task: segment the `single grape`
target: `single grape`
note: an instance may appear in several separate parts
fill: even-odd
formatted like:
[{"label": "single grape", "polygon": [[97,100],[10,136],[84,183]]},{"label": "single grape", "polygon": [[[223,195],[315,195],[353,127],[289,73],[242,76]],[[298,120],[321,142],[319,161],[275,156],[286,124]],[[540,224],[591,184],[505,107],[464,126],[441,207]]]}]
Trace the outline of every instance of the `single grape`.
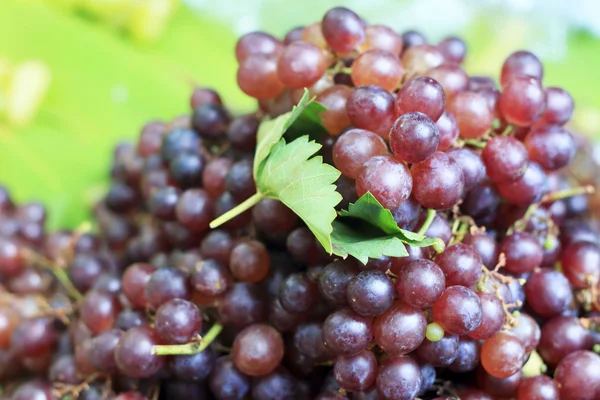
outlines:
[{"label": "single grape", "polygon": [[295,348],[300,351],[300,353],[314,361],[323,362],[330,360],[334,358],[334,353],[325,346],[324,342],[323,327],[320,323],[314,322],[304,323],[297,326],[293,336],[293,343]]},{"label": "single grape", "polygon": [[193,91],[190,100],[190,106],[192,110],[202,105],[207,104],[211,104],[222,105],[222,101],[218,93],[214,90],[209,88],[203,87],[196,87]]},{"label": "single grape", "polygon": [[494,117],[494,110],[490,106],[484,94],[479,92],[463,91],[448,100],[447,109],[455,118],[457,122],[460,136],[467,139],[476,139],[482,136],[491,128]]},{"label": "single grape", "polygon": [[510,123],[517,126],[530,126],[542,116],[545,106],[545,93],[540,81],[530,77],[515,77],[506,85],[500,97],[499,104],[500,110],[504,118]]},{"label": "single grape", "polygon": [[245,327],[235,338],[232,351],[232,358],[235,365],[239,370],[248,375],[253,376],[261,376],[271,373],[279,364],[283,358],[284,348],[283,341],[278,331],[268,325],[262,324],[255,324]]},{"label": "single grape", "polygon": [[281,52],[283,47],[280,41],[269,34],[264,32],[253,32],[243,35],[236,44],[235,51],[236,58],[239,63],[242,62],[250,56],[259,54],[266,55],[276,55]]},{"label": "single grape", "polygon": [[574,109],[574,101],[570,94],[564,89],[556,87],[547,87],[545,90],[546,100],[544,113],[536,123],[536,125],[556,125],[561,126],[570,120]]},{"label": "single grape", "polygon": [[412,166],[411,171],[413,182],[413,197],[424,207],[439,210],[448,209],[456,205],[463,195],[464,187],[464,177],[461,169],[458,164],[444,153],[440,152],[435,152],[432,156],[422,162]]},{"label": "single grape", "polygon": [[246,151],[252,151],[256,146],[256,138],[259,122],[255,114],[247,114],[233,119],[226,132],[228,138],[232,146],[238,149]]},{"label": "single grape", "polygon": [[498,259],[498,246],[495,240],[490,234],[485,233],[473,234],[469,233],[464,236],[462,243],[471,246],[479,255],[483,264],[490,269],[492,269],[496,266]]},{"label": "single grape", "polygon": [[454,372],[461,373],[472,371],[479,365],[480,357],[480,346],[479,342],[466,336],[462,336],[459,340],[458,347],[454,361],[448,366],[448,369]]},{"label": "single grape", "polygon": [[237,84],[243,92],[250,96],[260,100],[268,100],[277,97],[286,88],[280,79],[278,73],[278,58],[273,55],[252,55],[243,61],[240,65],[237,71]]},{"label": "single grape", "polygon": [[[286,240],[286,248],[289,254],[297,261],[304,264],[316,264],[321,258],[315,237],[309,229],[305,227],[298,227],[289,233]],[[354,184],[352,184],[352,188],[354,191]]]},{"label": "single grape", "polygon": [[573,299],[573,296],[569,282],[565,276],[561,272],[547,268],[542,268],[541,270],[533,272],[525,284],[525,291],[527,300],[530,307],[538,314],[543,317],[551,317],[562,313],[568,308]]},{"label": "single grape", "polygon": [[350,257],[344,260],[337,260],[329,264],[324,268],[319,277],[318,284],[319,290],[324,299],[332,304],[340,306],[348,304],[346,293],[349,282],[360,272],[356,261]]},{"label": "single grape", "polygon": [[407,82],[399,91],[396,97],[395,109],[397,117],[407,113],[418,112],[425,114],[433,121],[437,121],[443,113],[446,102],[446,96],[442,87],[436,80],[429,77],[418,77]]},{"label": "single grape", "polygon": [[541,265],[543,254],[543,250],[536,237],[526,232],[517,232],[504,238],[500,245],[499,251],[505,255],[506,263],[505,267],[507,271],[514,273],[519,273],[530,272]]},{"label": "single grape", "polygon": [[469,78],[465,71],[460,66],[452,64],[443,64],[428,71],[427,75],[435,80],[440,84],[448,98],[454,97],[454,96],[463,91],[467,90],[469,83]]},{"label": "single grape", "polygon": [[193,341],[200,333],[202,325],[202,321],[200,313],[197,307],[192,302],[180,299],[173,299],[168,301],[159,307],[156,313],[154,323],[156,332],[163,342],[169,344],[182,344]]},{"label": "single grape", "polygon": [[511,329],[511,333],[520,339],[524,346],[526,352],[529,353],[537,347],[541,337],[541,331],[539,325],[532,317],[525,313],[521,312],[516,318],[517,322],[515,326]]},{"label": "single grape", "polygon": [[500,80],[501,84],[503,87],[510,83],[514,79],[520,77],[530,77],[541,80],[543,76],[543,67],[540,60],[532,53],[525,51],[518,51],[511,54],[505,61],[502,68]]},{"label": "single grape", "polygon": [[596,244],[584,241],[569,244],[563,250],[561,256],[561,264],[563,272],[573,287],[580,289],[588,288],[592,284],[600,279],[600,249]]},{"label": "single grape", "polygon": [[230,117],[225,108],[219,105],[211,104],[206,104],[194,109],[192,114],[191,123],[194,130],[198,133],[200,137],[210,139],[217,139],[223,137],[228,128],[230,121]]},{"label": "single grape", "polygon": [[424,161],[432,155],[437,149],[439,141],[439,134],[436,124],[424,114],[417,112],[404,114],[399,117],[391,128],[389,140],[392,151],[397,158],[408,163],[418,163]]},{"label": "single grape", "polygon": [[53,326],[51,320],[41,317],[22,319],[13,330],[9,348],[21,357],[35,357],[50,353],[56,344],[58,339],[56,330]]},{"label": "single grape", "polygon": [[342,309],[329,315],[323,324],[323,340],[326,347],[337,355],[353,355],[363,351],[372,340],[373,336],[372,331],[372,318],[361,316],[348,309]]},{"label": "single grape", "polygon": [[286,45],[295,41],[302,40],[302,34],[305,28],[304,26],[298,26],[288,31],[283,41],[283,44]]},{"label": "single grape", "polygon": [[556,383],[549,377],[545,375],[537,375],[524,379],[519,386],[517,394],[517,400],[559,400],[559,389]]},{"label": "single grape", "polygon": [[243,400],[250,391],[251,381],[250,377],[240,371],[235,365],[231,355],[226,355],[218,358],[215,363],[213,370],[208,380],[209,386],[214,396],[218,399],[224,399]]},{"label": "single grape", "polygon": [[395,289],[392,281],[385,272],[374,270],[361,272],[352,278],[348,283],[346,292],[348,303],[353,310],[359,314],[366,316],[376,316],[381,314],[390,308],[394,300]]},{"label": "single grape", "polygon": [[493,396],[493,398],[513,398],[516,394],[523,377],[523,374],[521,370],[506,378],[497,378],[487,373],[484,368],[479,368],[477,372],[477,384],[487,393]]},{"label": "single grape", "polygon": [[541,331],[541,337],[537,346],[537,350],[547,364],[552,367],[556,366],[563,358],[572,353],[579,350],[589,350],[592,346],[592,339],[588,330],[584,328],[576,317],[563,316],[559,316],[551,319],[545,323]]},{"label": "single grape", "polygon": [[392,53],[382,50],[375,49],[366,51],[357,57],[353,62],[351,75],[353,83],[357,86],[370,85],[375,85],[391,92],[395,91],[402,81],[404,75],[404,71],[400,59]]},{"label": "single grape", "polygon": [[200,246],[200,253],[204,259],[213,259],[224,265],[228,264],[231,252],[235,244],[234,239],[226,230],[211,230],[204,238]]},{"label": "single grape", "polygon": [[518,206],[525,207],[540,200],[547,191],[547,176],[543,169],[535,162],[529,162],[524,174],[514,181],[508,182],[498,183],[497,187],[500,194],[503,198]]},{"label": "single grape", "polygon": [[124,332],[119,329],[111,329],[100,334],[92,339],[91,351],[89,356],[93,365],[98,371],[109,374],[118,374],[118,369],[115,358],[115,351],[120,339],[123,336]]},{"label": "single grape", "polygon": [[92,333],[96,335],[113,328],[118,314],[121,310],[121,307],[116,296],[106,291],[94,290],[90,290],[86,294],[81,303],[81,317]]},{"label": "single grape", "polygon": [[326,70],[327,66],[327,61],[325,56],[319,48],[309,43],[298,41],[290,44],[284,49],[277,62],[277,76],[280,82],[288,87],[296,89],[311,86],[319,80]]},{"label": "single grape", "polygon": [[169,162],[180,154],[187,153],[198,154],[200,150],[202,142],[200,138],[196,132],[190,129],[176,129],[164,135],[161,148],[161,155],[164,162]]},{"label": "single grape", "polygon": [[438,265],[429,260],[423,259],[418,259],[410,261],[397,271],[396,289],[401,301],[414,307],[419,308],[425,308],[430,306],[439,299],[446,286],[446,281],[443,272]]},{"label": "single grape", "polygon": [[178,298],[188,300],[191,296],[186,274],[178,269],[169,267],[159,269],[154,272],[146,283],[144,291],[144,295],[149,306],[156,309],[171,299]]},{"label": "single grape", "polygon": [[143,378],[150,377],[161,369],[165,365],[166,358],[152,353],[152,347],[159,344],[159,340],[155,331],[147,327],[135,327],[126,332],[120,339],[115,351],[115,361],[121,373],[129,377],[136,378]]},{"label": "single grape", "polygon": [[336,7],[331,9],[326,13],[321,22],[322,33],[328,45],[334,52],[342,54],[348,54],[359,48],[359,47],[365,39],[365,25],[359,16],[349,9],[342,7]]},{"label": "single grape", "polygon": [[247,242],[243,242],[235,246],[231,253],[229,264],[229,268],[232,275],[236,280],[253,283],[263,280],[269,272],[270,262],[270,258],[266,248],[260,241],[252,240]]},{"label": "single grape", "polygon": [[537,162],[546,170],[557,170],[569,164],[575,156],[576,150],[576,145],[573,136],[567,131],[561,127],[551,125],[545,126],[534,127],[527,135],[524,142],[531,160]]},{"label": "single grape", "polygon": [[413,186],[413,180],[405,163],[390,155],[383,155],[373,157],[365,164],[358,177],[356,182],[357,194],[361,196],[369,191],[380,202],[383,207],[390,209],[395,209],[408,198]]},{"label": "single grape", "polygon": [[280,303],[286,311],[293,313],[302,313],[307,312],[317,305],[319,300],[319,295],[318,286],[305,274],[295,273],[288,276],[281,285],[279,296]]},{"label": "single grape", "polygon": [[469,333],[476,329],[480,324],[482,319],[482,311],[481,302],[477,295],[472,291],[463,286],[448,286],[438,301],[433,304],[433,321],[438,323],[447,332],[458,335],[464,335]]},{"label": "single grape", "polygon": [[560,392],[560,398],[566,398],[576,400],[593,400],[600,397],[600,357],[595,353],[588,351],[576,351],[564,358],[557,367],[554,373],[554,378],[558,385]]},{"label": "single grape", "polygon": [[448,150],[446,154],[456,162],[462,170],[465,183],[465,190],[467,191],[478,185],[485,179],[486,173],[485,166],[480,155],[469,149],[465,148],[457,148]]},{"label": "single grape", "polygon": [[488,176],[493,182],[497,183],[512,182],[523,176],[527,168],[528,162],[528,155],[525,146],[515,138],[502,136],[498,136],[491,139],[486,145],[482,153],[482,158],[485,165]]},{"label": "single grape", "polygon": [[426,316],[420,310],[406,304],[397,301],[391,308],[381,315],[376,318],[373,324],[373,334],[376,342],[387,354],[394,355],[399,355],[406,354],[416,349],[424,341],[427,324]]},{"label": "single grape", "polygon": [[229,193],[238,201],[242,201],[256,193],[256,187],[253,175],[253,164],[252,160],[248,158],[245,158],[234,163],[228,173],[225,180],[225,187],[228,193]]},{"label": "single grape", "polygon": [[440,340],[435,342],[425,339],[417,350],[418,359],[424,362],[437,367],[446,366],[452,363],[455,359],[457,355],[459,339],[457,335],[445,335]]},{"label": "single grape", "polygon": [[361,170],[366,162],[379,155],[388,155],[388,150],[387,145],[383,139],[374,133],[363,129],[352,129],[340,135],[333,148],[333,164],[346,176],[355,180],[358,177]]},{"label": "single grape", "polygon": [[257,285],[249,283],[240,282],[232,284],[230,288],[219,300],[217,304],[217,310],[220,320],[223,324],[238,328],[242,328],[248,325],[265,321],[267,319],[268,307],[266,296],[263,289]]},{"label": "single grape", "polygon": [[199,232],[207,230],[210,222],[214,217],[214,201],[204,189],[188,189],[182,193],[176,205],[175,212],[177,219],[184,227],[194,232]]},{"label": "single grape", "polygon": [[395,109],[394,96],[387,91],[377,86],[369,85],[355,88],[347,99],[346,106],[346,111],[351,124],[355,127],[376,133],[384,139],[388,138],[391,127],[395,120]]},{"label": "single grape", "polygon": [[502,329],[506,317],[503,306],[501,301],[495,293],[478,292],[477,294],[481,302],[482,310],[482,319],[479,326],[469,334],[470,337],[481,340],[487,339],[497,334]]},{"label": "single grape", "polygon": [[444,63],[444,56],[438,48],[432,45],[424,44],[420,44],[418,45],[410,46],[402,53],[402,63],[406,71],[407,78],[411,79],[417,76],[421,76],[426,75],[427,71]]},{"label": "single grape", "polygon": [[467,46],[463,40],[455,36],[449,36],[440,41],[437,46],[444,56],[445,60],[452,63],[458,64],[462,63],[466,55],[467,51]]},{"label": "single grape", "polygon": [[366,35],[365,40],[361,46],[361,51],[365,51],[373,49],[377,49],[386,51],[398,56],[400,55],[403,47],[403,41],[401,36],[385,25],[371,25],[366,27],[365,32]]},{"label": "single grape", "polygon": [[349,97],[353,91],[350,87],[343,85],[334,85],[318,94],[315,100],[327,109],[320,114],[321,122],[324,128],[332,135],[338,135],[346,128],[351,125],[351,122],[347,112],[347,102]]},{"label": "single grape", "polygon": [[448,286],[460,285],[469,287],[477,282],[482,277],[482,271],[481,267],[482,263],[481,259],[473,247],[459,243],[447,247],[444,252],[436,256],[435,261],[444,273],[446,280]]},{"label": "single grape", "polygon": [[427,44],[427,40],[422,33],[415,30],[409,30],[402,33],[402,39],[404,44],[403,49],[406,50],[411,47],[420,45]]},{"label": "single grape", "polygon": [[385,359],[381,364],[377,375],[376,382],[377,393],[384,399],[389,400],[413,400],[421,388],[422,380],[421,373],[418,365],[412,358],[405,356],[396,356]]},{"label": "single grape", "polygon": [[336,382],[345,390],[353,392],[369,389],[375,382],[378,368],[376,356],[370,350],[366,350],[352,356],[342,356],[338,357],[334,365],[334,374]]}]

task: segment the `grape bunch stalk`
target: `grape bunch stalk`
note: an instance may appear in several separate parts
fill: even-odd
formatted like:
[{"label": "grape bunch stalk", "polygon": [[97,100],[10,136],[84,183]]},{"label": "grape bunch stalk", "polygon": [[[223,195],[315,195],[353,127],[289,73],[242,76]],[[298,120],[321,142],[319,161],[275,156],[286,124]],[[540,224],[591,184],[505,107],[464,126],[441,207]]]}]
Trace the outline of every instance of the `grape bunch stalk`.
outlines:
[{"label": "grape bunch stalk", "polygon": [[262,31],[242,35],[235,49],[240,89],[258,101],[257,112],[234,116],[214,90],[198,86],[191,94],[189,114],[169,121],[150,121],[142,127],[136,142],[117,144],[112,159],[110,189],[93,208],[93,224],[52,232],[45,230],[46,210],[40,203],[16,203],[5,188],[0,189],[0,400],[98,399],[129,400],[186,399],[449,400],[600,400],[600,227],[588,183],[579,181],[577,169],[590,167],[584,143],[566,129],[575,104],[566,89],[543,86],[543,63],[526,50],[512,53],[501,67],[498,84],[492,77],[470,76],[460,65],[468,53],[465,43],[453,35],[434,45],[416,30],[400,34],[385,25],[370,25],[349,9],[339,7],[329,10],[320,22],[290,30],[282,40]]}]

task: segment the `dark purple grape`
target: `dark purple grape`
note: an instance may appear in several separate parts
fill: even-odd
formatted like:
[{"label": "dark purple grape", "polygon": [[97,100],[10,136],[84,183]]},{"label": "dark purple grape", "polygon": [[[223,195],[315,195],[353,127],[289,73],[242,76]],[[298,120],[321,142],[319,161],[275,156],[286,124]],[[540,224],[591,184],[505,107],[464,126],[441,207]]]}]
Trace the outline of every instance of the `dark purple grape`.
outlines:
[{"label": "dark purple grape", "polygon": [[215,364],[216,356],[215,352],[211,347],[209,347],[202,351],[202,352],[191,355],[178,355],[171,357],[169,364],[170,370],[174,375],[177,380],[189,383],[195,383],[204,381],[208,376],[212,370]]},{"label": "dark purple grape", "polygon": [[317,284],[312,281],[306,274],[296,273],[288,276],[282,283],[279,294],[279,299],[283,308],[287,311],[293,313],[303,313],[309,311],[318,304],[319,298],[319,292]]},{"label": "dark purple grape", "polygon": [[416,362],[409,357],[405,356],[397,356],[388,358],[381,363],[376,380],[377,393],[384,399],[389,400],[413,400],[421,388],[422,381],[420,368]]},{"label": "dark purple grape", "polygon": [[351,355],[356,354],[364,350],[371,341],[373,337],[372,330],[372,318],[361,316],[348,309],[343,309],[333,313],[328,316],[323,325],[323,338],[325,346],[337,355]]},{"label": "dark purple grape", "polygon": [[581,289],[588,288],[594,282],[598,282],[600,275],[600,247],[593,243],[582,241],[569,244],[563,249],[561,255],[561,264],[563,272],[574,288]]},{"label": "dark purple grape", "polygon": [[202,325],[202,321],[200,313],[197,307],[192,302],[176,298],[163,303],[156,312],[154,323],[155,330],[163,343],[172,344],[182,344],[193,341],[200,333]]},{"label": "dark purple grape", "polygon": [[395,292],[394,284],[385,272],[374,270],[361,272],[350,280],[347,286],[346,294],[348,303],[353,310],[359,314],[366,316],[376,316],[385,312],[393,304]]},{"label": "dark purple grape", "polygon": [[163,140],[161,150],[161,154],[164,161],[168,163],[180,154],[187,153],[198,154],[200,150],[202,142],[197,133],[190,129],[177,129],[170,132],[163,136]]},{"label": "dark purple grape", "polygon": [[465,148],[450,149],[446,154],[457,163],[457,165],[461,168],[465,182],[465,192],[480,184],[485,179],[486,171],[485,166],[480,156],[472,150]]},{"label": "dark purple grape", "polygon": [[353,392],[369,389],[374,384],[378,369],[377,360],[373,353],[368,350],[366,350],[353,356],[342,356],[338,357],[334,365],[334,374],[336,381],[342,389]]},{"label": "dark purple grape", "polygon": [[242,160],[235,162],[229,171],[226,178],[225,183],[226,190],[238,201],[244,201],[255,193],[256,193],[256,188],[253,175],[253,167],[252,160],[247,158],[242,159]]},{"label": "dark purple grape", "polygon": [[479,255],[483,264],[490,269],[492,269],[496,266],[498,259],[498,247],[496,242],[492,236],[486,233],[474,234],[467,233],[463,239],[462,243],[471,246]]},{"label": "dark purple grape", "polygon": [[212,372],[208,380],[210,388],[213,394],[217,399],[238,400],[244,399],[250,390],[250,377],[244,374],[236,368],[233,362],[232,356],[226,355],[217,359]]},{"label": "dark purple grape", "polygon": [[560,272],[549,268],[542,268],[541,270],[533,272],[525,284],[525,291],[528,304],[537,314],[543,317],[550,317],[558,315],[565,311],[573,300],[573,296],[569,282],[565,276]]},{"label": "dark purple grape", "polygon": [[98,371],[112,375],[118,373],[118,369],[115,358],[115,352],[120,339],[124,333],[119,329],[111,329],[100,334],[92,339],[91,351],[89,356],[92,364]]},{"label": "dark purple grape", "polygon": [[23,319],[13,330],[10,347],[15,353],[22,357],[35,357],[46,354],[52,351],[58,340],[57,334],[51,320],[42,317]]},{"label": "dark purple grape", "polygon": [[159,344],[159,340],[157,334],[151,329],[147,327],[135,327],[126,332],[120,339],[115,351],[115,358],[118,368],[124,375],[134,378],[143,378],[150,377],[161,369],[165,365],[166,358],[152,353],[152,347]]},{"label": "dark purple grape", "polygon": [[209,259],[197,263],[190,274],[190,282],[195,292],[203,296],[212,297],[219,296],[226,292],[230,286],[232,281],[232,278],[227,268],[223,267],[219,262]]},{"label": "dark purple grape", "polygon": [[314,322],[300,324],[295,331],[293,337],[293,342],[294,346],[300,353],[314,361],[321,362],[329,361],[334,358],[334,354],[324,345],[323,327],[320,323]]},{"label": "dark purple grape", "polygon": [[191,292],[187,280],[186,274],[177,268],[168,267],[159,269],[155,271],[145,285],[144,294],[149,306],[157,310],[161,305],[174,298],[189,300],[191,296]]},{"label": "dark purple grape", "polygon": [[241,282],[232,284],[230,289],[220,298],[217,305],[217,309],[220,320],[223,324],[238,328],[242,328],[248,325],[264,321],[267,319],[268,307],[266,295],[261,287],[255,284]]},{"label": "dark purple grape", "polygon": [[356,261],[350,257],[344,260],[337,260],[327,265],[320,274],[318,282],[318,286],[322,297],[333,305],[343,306],[348,304],[346,292],[348,285],[352,278],[360,272]]},{"label": "dark purple grape", "polygon": [[436,342],[432,342],[427,339],[424,340],[417,350],[417,354],[420,360],[433,366],[439,367],[451,364],[455,359],[457,355],[459,341],[458,336],[445,334],[443,338]]},{"label": "dark purple grape", "polygon": [[551,125],[547,126],[534,127],[527,135],[524,142],[531,160],[536,162],[542,166],[545,170],[557,170],[569,164],[575,156],[577,150],[575,141],[571,133],[561,127]]}]

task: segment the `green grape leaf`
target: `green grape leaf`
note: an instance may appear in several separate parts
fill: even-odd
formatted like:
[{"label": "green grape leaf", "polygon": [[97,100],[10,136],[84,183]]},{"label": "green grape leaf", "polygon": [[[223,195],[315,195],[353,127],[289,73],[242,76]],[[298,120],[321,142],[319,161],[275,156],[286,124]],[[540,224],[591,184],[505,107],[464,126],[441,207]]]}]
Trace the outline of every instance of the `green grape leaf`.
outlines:
[{"label": "green grape leaf", "polygon": [[311,135],[320,134],[324,129],[321,124],[318,114],[325,110],[323,106],[309,99],[309,91],[305,89],[304,93],[298,104],[293,107],[292,111],[284,114],[274,119],[266,120],[261,123],[257,133],[257,144],[254,161],[254,178],[257,179],[259,168],[269,155],[272,147],[286,134],[288,138],[295,139],[303,135],[307,134]]},{"label": "green grape leaf", "polygon": [[371,193],[367,192],[354,203],[349,205],[348,210],[343,210],[339,213],[339,217],[333,222],[333,231],[331,236],[333,253],[342,257],[353,256],[366,265],[369,258],[379,258],[383,256],[399,257],[408,256],[405,245],[420,247],[433,246],[437,253],[444,250],[444,244],[442,240],[437,238],[429,238],[422,234],[401,229],[397,225],[390,210],[384,208]]}]

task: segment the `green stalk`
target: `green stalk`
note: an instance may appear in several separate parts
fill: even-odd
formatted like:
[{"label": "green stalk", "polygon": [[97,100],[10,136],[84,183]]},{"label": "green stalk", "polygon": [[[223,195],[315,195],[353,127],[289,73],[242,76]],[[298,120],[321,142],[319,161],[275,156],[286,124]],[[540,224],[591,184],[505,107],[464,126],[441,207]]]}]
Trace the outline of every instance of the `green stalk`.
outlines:
[{"label": "green stalk", "polygon": [[207,348],[221,332],[223,328],[222,324],[214,324],[211,328],[201,340],[181,345],[156,345],[152,347],[152,353],[158,355],[193,355],[201,352]]},{"label": "green stalk", "polygon": [[76,289],[69,278],[64,269],[58,266],[55,266],[50,268],[50,269],[58,280],[59,280],[66,290],[68,294],[76,300],[79,301],[83,299],[83,295]]},{"label": "green stalk", "polygon": [[435,217],[436,213],[436,211],[431,209],[428,209],[426,218],[423,224],[417,233],[422,235],[426,234],[425,233],[432,223]]},{"label": "green stalk", "polygon": [[209,226],[213,229],[223,224],[241,214],[249,209],[255,205],[265,197],[261,192],[257,192],[249,198],[244,201],[234,208],[228,211],[211,222]]}]

